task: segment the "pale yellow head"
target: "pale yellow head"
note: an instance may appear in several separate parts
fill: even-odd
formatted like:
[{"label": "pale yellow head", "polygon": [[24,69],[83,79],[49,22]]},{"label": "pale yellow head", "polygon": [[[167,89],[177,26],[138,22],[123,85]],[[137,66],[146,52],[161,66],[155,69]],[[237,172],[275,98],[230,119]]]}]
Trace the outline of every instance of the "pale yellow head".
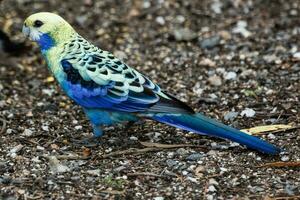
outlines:
[{"label": "pale yellow head", "polygon": [[70,39],[71,35],[75,33],[74,29],[73,29],[69,23],[65,21],[62,17],[53,13],[47,12],[41,12],[29,16],[24,22],[23,29],[23,33],[27,36],[32,40],[38,42],[40,45],[44,43],[48,43],[47,42],[42,40],[48,40],[52,39],[54,44],[52,45],[57,45]]}]

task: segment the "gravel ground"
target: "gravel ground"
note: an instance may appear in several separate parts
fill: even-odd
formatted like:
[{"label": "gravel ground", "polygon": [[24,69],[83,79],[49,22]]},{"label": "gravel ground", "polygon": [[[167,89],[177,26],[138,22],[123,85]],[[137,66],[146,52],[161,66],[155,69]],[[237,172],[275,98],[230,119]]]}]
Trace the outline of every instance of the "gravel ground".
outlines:
[{"label": "gravel ground", "polygon": [[[300,161],[300,129],[262,135],[265,139],[287,150],[279,156],[269,156],[258,153],[226,141],[192,134],[163,125],[148,121],[134,126],[127,131],[121,126],[107,128],[102,144],[96,147],[82,147],[74,145],[70,139],[79,139],[91,135],[91,128],[81,109],[67,98],[52,79],[36,46],[28,42],[28,51],[23,55],[16,57],[5,55],[0,62],[0,126],[0,199],[158,199],[276,199],[276,197],[297,197],[300,193],[300,184],[299,167],[259,167],[267,163],[279,161],[292,162]],[[292,0],[216,0],[212,1],[158,0],[149,1],[145,0],[58,1],[0,0],[0,26],[17,41],[24,41],[20,30],[24,19],[30,14],[41,11],[55,11],[64,17],[84,36],[103,49],[111,51],[130,65],[147,74],[165,89],[190,105],[196,110],[238,128],[248,128],[260,125],[281,124],[300,124],[300,2]],[[149,147],[141,141],[164,144],[179,144],[170,148],[163,147]],[[124,155],[114,153],[124,151]]]}]

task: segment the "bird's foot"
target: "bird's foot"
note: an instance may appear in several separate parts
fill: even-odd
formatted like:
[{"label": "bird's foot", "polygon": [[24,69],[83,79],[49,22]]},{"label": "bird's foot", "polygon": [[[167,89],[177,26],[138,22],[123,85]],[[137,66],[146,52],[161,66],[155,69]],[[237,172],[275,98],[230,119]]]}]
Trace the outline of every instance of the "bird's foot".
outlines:
[{"label": "bird's foot", "polygon": [[98,146],[102,144],[102,140],[100,140],[100,139],[103,134],[103,130],[102,132],[101,126],[93,125],[93,136],[80,140],[73,139],[70,141],[74,142],[72,143],[78,146],[93,147],[94,147]]},{"label": "bird's foot", "polygon": [[124,129],[126,132],[136,123],[134,121],[130,121],[126,123]]},{"label": "bird's foot", "polygon": [[134,125],[141,125],[145,123],[145,121],[140,120],[138,121],[130,121],[126,123],[124,129],[126,132]]},{"label": "bird's foot", "polygon": [[88,138],[82,139],[71,139],[71,142],[76,146],[94,147],[101,145],[102,143],[100,139],[100,137],[93,136]]}]

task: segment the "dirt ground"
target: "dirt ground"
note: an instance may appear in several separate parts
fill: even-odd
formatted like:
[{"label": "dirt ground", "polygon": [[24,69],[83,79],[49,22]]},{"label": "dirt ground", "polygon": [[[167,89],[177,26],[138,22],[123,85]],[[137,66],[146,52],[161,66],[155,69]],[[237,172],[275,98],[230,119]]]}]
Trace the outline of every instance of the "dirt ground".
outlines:
[{"label": "dirt ground", "polygon": [[[260,167],[265,164],[275,162],[300,162],[300,129],[265,134],[260,137],[286,150],[278,156],[267,156],[223,140],[192,134],[150,121],[135,125],[126,131],[123,126],[119,126],[107,128],[99,146],[89,148],[76,145],[70,140],[84,138],[91,135],[92,130],[81,109],[67,98],[52,79],[37,47],[28,41],[28,50],[20,56],[2,55],[0,65],[0,199],[153,199],[158,200],[173,199],[259,199],[300,198],[300,173],[299,167]],[[1,0],[0,5],[0,27],[16,41],[24,41],[21,30],[23,20],[32,13],[43,11],[49,11],[58,13],[74,26],[80,34],[102,48],[112,52],[131,66],[146,74],[168,91],[189,104],[196,110],[238,128],[247,128],[261,125],[282,124],[291,124],[295,126],[300,124],[300,2],[293,0],[210,0],[152,0],[98,0],[67,1],[53,0]],[[167,146],[149,147],[149,143],[170,144],[177,144],[177,146]]]}]

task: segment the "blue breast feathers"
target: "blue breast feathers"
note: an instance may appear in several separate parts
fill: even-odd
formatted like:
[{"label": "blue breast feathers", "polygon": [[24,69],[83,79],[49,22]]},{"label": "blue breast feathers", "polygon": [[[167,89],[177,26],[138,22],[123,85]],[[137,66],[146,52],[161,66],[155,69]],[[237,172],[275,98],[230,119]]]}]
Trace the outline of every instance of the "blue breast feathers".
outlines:
[{"label": "blue breast feathers", "polygon": [[50,34],[42,34],[37,42],[38,42],[39,45],[42,51],[45,51],[49,49],[55,45],[55,42],[51,36],[48,35]]}]

